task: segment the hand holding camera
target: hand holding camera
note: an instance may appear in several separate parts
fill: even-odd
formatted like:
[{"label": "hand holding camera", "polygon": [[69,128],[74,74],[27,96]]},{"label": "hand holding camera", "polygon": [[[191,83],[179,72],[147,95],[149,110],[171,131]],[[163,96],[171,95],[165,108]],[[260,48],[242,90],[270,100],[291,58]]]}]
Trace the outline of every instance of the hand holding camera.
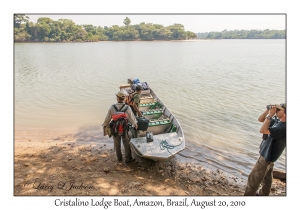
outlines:
[{"label": "hand holding camera", "polygon": [[267,110],[269,110],[268,116],[269,115],[271,117],[273,117],[275,115],[276,111],[276,109],[277,109],[275,105],[268,105],[266,106]]}]

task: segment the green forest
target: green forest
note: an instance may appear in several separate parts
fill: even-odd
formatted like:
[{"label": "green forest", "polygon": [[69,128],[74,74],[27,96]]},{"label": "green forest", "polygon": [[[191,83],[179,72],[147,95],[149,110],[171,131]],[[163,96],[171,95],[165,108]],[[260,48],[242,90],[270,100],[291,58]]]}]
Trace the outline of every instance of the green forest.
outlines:
[{"label": "green forest", "polygon": [[268,29],[264,30],[224,30],[221,32],[211,32],[201,33],[197,33],[197,37],[200,39],[285,39],[286,35],[285,30],[271,30]]},{"label": "green forest", "polygon": [[21,14],[14,14],[14,41],[17,42],[87,42],[110,41],[130,41],[143,40],[147,41],[158,40],[180,40],[193,39],[198,38],[196,34],[192,32],[184,30],[184,26],[181,24],[175,24],[165,27],[159,24],[145,23],[144,22],[134,25],[130,25],[131,21],[127,16],[124,20],[122,26],[114,25],[110,27],[104,26],[105,27],[90,25],[92,24],[79,25],[68,19],[60,19],[55,21],[47,17],[38,18],[37,23],[30,22],[28,16]]},{"label": "green forest", "polygon": [[26,14],[14,14],[14,41],[17,42],[87,42],[110,41],[132,41],[175,40],[202,39],[285,39],[286,37],[285,30],[232,30],[227,31],[226,29],[221,32],[216,32],[196,33],[189,31],[185,31],[184,26],[178,23],[165,27],[160,24],[147,23],[143,22],[135,25],[131,25],[131,21],[127,16],[124,20],[122,26],[114,25],[110,27],[105,26],[103,27],[90,24],[79,25],[68,19],[61,19],[55,21],[47,17],[38,18],[37,23],[31,22]]}]

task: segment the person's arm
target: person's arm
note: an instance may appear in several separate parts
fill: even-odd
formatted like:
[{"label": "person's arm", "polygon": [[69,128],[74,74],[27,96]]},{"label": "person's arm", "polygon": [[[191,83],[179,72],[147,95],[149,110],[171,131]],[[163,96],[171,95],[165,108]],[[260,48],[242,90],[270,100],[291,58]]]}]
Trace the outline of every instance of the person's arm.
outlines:
[{"label": "person's arm", "polygon": [[269,112],[270,111],[266,109],[265,112],[264,112],[259,116],[258,121],[260,122],[264,122],[264,121],[266,117]]},{"label": "person's arm", "polygon": [[140,98],[137,93],[134,97],[134,99],[133,103],[134,101],[133,106],[134,109],[138,114],[140,118],[142,115],[142,114],[139,109],[137,105],[138,103],[139,105],[140,100]]},{"label": "person's arm", "polygon": [[142,115],[141,111],[139,110],[135,102],[134,102],[132,106],[133,106],[134,109],[138,114],[140,118]]},{"label": "person's arm", "polygon": [[126,112],[127,112],[129,121],[131,122],[133,126],[137,129],[138,128],[137,121],[131,109],[129,107]]},{"label": "person's arm", "polygon": [[265,117],[265,120],[264,120],[260,130],[260,133],[266,134],[270,134],[269,128],[270,126],[271,120],[272,122],[272,118],[275,114],[276,112],[276,108],[275,106],[271,106],[273,107],[269,107],[271,108],[269,109],[267,117]]},{"label": "person's arm", "polygon": [[103,124],[104,127],[106,127],[109,123],[111,119],[112,114],[111,111],[111,106],[110,109],[109,109]]}]

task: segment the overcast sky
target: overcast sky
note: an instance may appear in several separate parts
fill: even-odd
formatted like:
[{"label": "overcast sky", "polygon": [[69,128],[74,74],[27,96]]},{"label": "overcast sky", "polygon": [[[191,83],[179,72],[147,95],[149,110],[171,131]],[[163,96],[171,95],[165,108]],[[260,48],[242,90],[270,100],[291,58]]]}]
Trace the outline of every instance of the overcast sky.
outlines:
[{"label": "overcast sky", "polygon": [[100,27],[116,25],[122,26],[124,18],[129,17],[132,25],[142,23],[140,22],[160,24],[166,27],[175,23],[179,23],[184,25],[186,31],[198,32],[221,31],[225,29],[230,30],[243,30],[258,29],[262,30],[267,29],[271,29],[284,30],[286,27],[286,17],[284,14],[272,15],[247,15],[243,14],[237,15],[206,14],[198,15],[191,14],[181,15],[183,14],[175,15],[153,15],[155,14],[147,15],[124,14],[112,15],[103,15],[99,14],[89,15],[80,14],[76,15],[61,14],[57,15],[47,14],[27,14],[32,22],[36,23],[37,19],[40,17],[48,17],[53,20],[57,20],[63,18],[72,20],[77,24],[91,24],[95,26],[102,26]]}]

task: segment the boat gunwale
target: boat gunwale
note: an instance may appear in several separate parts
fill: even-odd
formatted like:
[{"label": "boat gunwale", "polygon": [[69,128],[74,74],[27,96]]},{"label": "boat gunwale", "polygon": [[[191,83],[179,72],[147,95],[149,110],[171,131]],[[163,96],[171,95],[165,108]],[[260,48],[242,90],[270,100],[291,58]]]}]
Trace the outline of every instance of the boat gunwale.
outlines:
[{"label": "boat gunwale", "polygon": [[[176,134],[181,138],[184,145],[183,145],[184,147],[175,153],[169,153],[171,154],[167,157],[161,156],[162,157],[158,156],[145,155],[134,146],[133,140],[136,140],[137,138],[132,138],[129,143],[130,143],[132,147],[135,151],[138,156],[141,156],[145,158],[162,161],[167,160],[174,156],[181,151],[185,149],[185,139],[182,127],[181,126],[181,125],[177,119],[173,114],[168,108],[156,94],[152,89],[153,88],[148,88],[150,89],[150,93],[156,101],[158,101],[163,107],[163,114],[165,114],[167,110],[168,113],[169,111],[169,117],[171,121],[171,123],[175,124],[177,127]],[[161,134],[156,134],[152,136],[160,135]],[[172,117],[172,119],[171,119],[170,117]],[[163,134],[165,133],[160,133]],[[141,137],[137,137],[139,138]]]}]

